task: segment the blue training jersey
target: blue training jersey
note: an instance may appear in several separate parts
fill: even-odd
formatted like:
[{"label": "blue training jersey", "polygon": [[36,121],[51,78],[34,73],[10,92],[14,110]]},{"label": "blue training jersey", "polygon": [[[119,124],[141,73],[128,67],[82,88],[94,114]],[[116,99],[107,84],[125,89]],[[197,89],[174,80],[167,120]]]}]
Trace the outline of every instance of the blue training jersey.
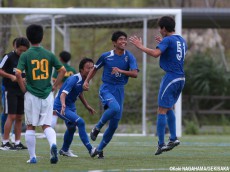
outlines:
[{"label": "blue training jersey", "polygon": [[160,66],[164,71],[168,73],[172,73],[182,75],[184,75],[184,68],[183,70],[185,56],[187,51],[187,45],[185,40],[179,35],[177,35],[173,34],[173,35],[165,37],[163,39],[157,46],[156,48],[160,49],[161,53],[160,60]]},{"label": "blue training jersey", "polygon": [[54,101],[54,109],[57,110],[61,109],[61,105],[60,96],[62,92],[66,93],[67,94],[65,102],[66,103],[66,107],[73,110],[76,110],[75,103],[78,97],[83,91],[83,85],[84,81],[81,76],[80,73],[77,73],[67,78],[67,80],[65,81],[60,89],[58,94]]},{"label": "blue training jersey", "polygon": [[129,77],[123,74],[119,73],[111,74],[113,66],[114,67],[116,67],[120,69],[128,71],[131,70],[138,70],[136,59],[130,52],[126,50],[123,55],[120,56],[114,53],[114,50],[111,50],[111,51],[103,53],[98,60],[95,65],[94,65],[96,69],[100,69],[103,65],[104,66],[102,78],[102,81],[105,83],[120,85],[125,85],[128,81],[128,79]]}]

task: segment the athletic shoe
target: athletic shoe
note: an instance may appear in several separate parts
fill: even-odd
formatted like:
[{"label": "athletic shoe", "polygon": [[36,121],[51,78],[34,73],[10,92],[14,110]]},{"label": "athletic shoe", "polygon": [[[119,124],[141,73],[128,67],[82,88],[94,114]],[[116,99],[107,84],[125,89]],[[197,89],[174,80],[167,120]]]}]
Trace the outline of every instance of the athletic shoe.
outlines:
[{"label": "athletic shoe", "polygon": [[95,141],[100,131],[101,130],[99,130],[95,127],[94,127],[91,132],[90,134],[90,138],[94,141]]},{"label": "athletic shoe", "polygon": [[56,144],[54,144],[51,146],[50,155],[51,153],[50,163],[52,164],[56,164],[58,161],[57,147]]},{"label": "athletic shoe", "polygon": [[99,154],[97,155],[98,157],[98,159],[104,159],[103,151],[97,153]]},{"label": "athletic shoe", "polygon": [[160,146],[158,144],[158,148],[156,152],[155,151],[155,155],[159,155],[163,153],[165,150],[166,152],[166,147],[167,149],[166,145]]},{"label": "athletic shoe", "polygon": [[37,162],[37,160],[34,156],[33,158],[28,160],[27,163],[30,164],[36,164]]},{"label": "athletic shoe", "polygon": [[59,153],[61,155],[69,157],[79,157],[71,152],[73,151],[68,150],[67,152],[66,152],[62,150],[60,150]]},{"label": "athletic shoe", "polygon": [[19,150],[27,149],[26,145],[25,147],[21,142],[17,145],[15,143],[14,148],[14,149]]},{"label": "athletic shoe", "polygon": [[15,150],[13,145],[8,142],[5,144],[4,145],[2,141],[2,144],[0,148],[2,150],[7,150],[5,151],[10,150]]},{"label": "athletic shoe", "polygon": [[171,140],[169,141],[166,146],[166,150],[164,151],[168,151],[172,150],[172,149],[180,144],[180,141],[176,138],[177,139],[173,141]]},{"label": "athletic shoe", "polygon": [[95,148],[92,148],[90,152],[90,155],[93,159],[97,154],[98,156],[98,153],[97,148],[93,147]]}]

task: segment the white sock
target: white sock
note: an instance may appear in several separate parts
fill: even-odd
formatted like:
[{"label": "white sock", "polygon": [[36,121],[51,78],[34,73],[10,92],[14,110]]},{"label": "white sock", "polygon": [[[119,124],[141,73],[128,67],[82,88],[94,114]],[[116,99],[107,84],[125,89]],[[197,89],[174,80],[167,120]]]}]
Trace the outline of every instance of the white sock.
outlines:
[{"label": "white sock", "polygon": [[45,134],[48,141],[50,145],[50,149],[53,144],[57,145],[56,144],[56,134],[55,130],[51,127],[49,127],[44,130],[44,134]]},{"label": "white sock", "polygon": [[51,127],[54,129],[57,123],[58,117],[59,116],[53,115],[52,118]]},{"label": "white sock", "polygon": [[25,136],[25,140],[28,148],[29,156],[30,154],[30,158],[31,160],[34,156],[36,158],[35,150],[36,146],[36,143],[35,130],[26,130]]}]

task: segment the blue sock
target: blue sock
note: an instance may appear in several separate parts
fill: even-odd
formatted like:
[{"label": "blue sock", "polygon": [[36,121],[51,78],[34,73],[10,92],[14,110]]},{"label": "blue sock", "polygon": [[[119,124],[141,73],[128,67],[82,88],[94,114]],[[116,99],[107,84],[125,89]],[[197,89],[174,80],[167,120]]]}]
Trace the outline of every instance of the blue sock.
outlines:
[{"label": "blue sock", "polygon": [[102,151],[111,140],[118,126],[118,124],[120,120],[118,119],[111,119],[108,127],[104,133],[103,136],[102,140],[98,146],[97,149],[98,151]]},{"label": "blue sock", "polygon": [[164,114],[158,114],[157,119],[157,130],[158,138],[159,142],[158,140],[158,145],[161,146],[165,143],[164,140],[165,133],[166,121],[166,115]]},{"label": "blue sock", "polygon": [[175,115],[173,110],[169,110],[167,113],[167,119],[168,125],[170,132],[170,140],[174,141],[176,138],[176,120]]},{"label": "blue sock", "polygon": [[100,120],[96,125],[96,128],[100,130],[108,120],[112,119],[112,117],[116,115],[118,113],[120,113],[120,107],[118,103],[116,102],[110,102],[109,105],[108,109],[106,110],[105,111],[102,115],[101,119]]},{"label": "blue sock", "polygon": [[72,129],[67,129],[65,132],[63,142],[62,150],[66,152],[68,151],[73,139],[75,131],[76,131],[76,127],[74,131],[74,128],[70,128]]},{"label": "blue sock", "polygon": [[85,129],[85,123],[83,119],[81,117],[77,122],[78,130],[80,138],[82,142],[88,150],[90,152],[92,148],[92,145],[90,144],[88,136]]}]

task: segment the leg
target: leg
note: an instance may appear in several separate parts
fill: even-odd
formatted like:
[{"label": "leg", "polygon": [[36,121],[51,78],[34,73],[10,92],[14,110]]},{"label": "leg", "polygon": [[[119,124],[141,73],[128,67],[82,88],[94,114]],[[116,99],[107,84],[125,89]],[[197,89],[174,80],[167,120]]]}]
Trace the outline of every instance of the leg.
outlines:
[{"label": "leg", "polygon": [[118,126],[118,124],[120,120],[121,119],[113,119],[115,118],[111,119],[109,125],[104,134],[102,140],[99,145],[97,149],[99,152],[103,150],[111,140]]},{"label": "leg", "polygon": [[6,121],[4,128],[4,136],[3,143],[5,141],[9,142],[9,136],[11,129],[13,123],[16,118],[16,114],[9,114]]},{"label": "leg", "polygon": [[165,135],[166,119],[166,114],[167,110],[168,109],[159,107],[158,110],[157,123],[157,127],[158,143],[158,148],[156,152],[155,151],[155,155],[159,155],[160,154],[164,151],[165,151],[165,147],[166,148],[164,139]]},{"label": "leg", "polygon": [[77,124],[80,138],[83,144],[84,144],[88,151],[90,154],[90,152],[92,149],[92,145],[90,144],[88,136],[85,129],[85,123],[83,119],[81,118],[80,117],[77,121]]},{"label": "leg", "polygon": [[25,140],[28,147],[29,157],[30,155],[30,160],[27,161],[27,163],[34,163],[38,162],[36,160],[36,142],[35,131],[35,127],[31,125],[27,125],[27,127],[25,135]]},{"label": "leg", "polygon": [[101,118],[97,124],[96,124],[95,128],[93,128],[92,132],[90,134],[91,139],[94,141],[95,141],[100,130],[108,120],[109,120],[119,113],[120,113],[120,106],[116,100],[114,99],[108,102],[108,106],[107,110],[103,113]]},{"label": "leg", "polygon": [[18,140],[20,142],[21,135],[22,123],[22,115],[16,115],[15,126],[15,139],[16,143]]},{"label": "leg", "polygon": [[176,140],[176,121],[174,112],[171,108],[168,112],[167,110],[167,121],[170,132],[170,140]]},{"label": "leg", "polygon": [[67,131],[66,129],[63,140],[63,144],[61,150],[65,151],[63,152],[68,152],[69,149],[73,139],[74,135],[74,134],[76,131],[76,125],[75,125],[65,122],[67,127]]}]

